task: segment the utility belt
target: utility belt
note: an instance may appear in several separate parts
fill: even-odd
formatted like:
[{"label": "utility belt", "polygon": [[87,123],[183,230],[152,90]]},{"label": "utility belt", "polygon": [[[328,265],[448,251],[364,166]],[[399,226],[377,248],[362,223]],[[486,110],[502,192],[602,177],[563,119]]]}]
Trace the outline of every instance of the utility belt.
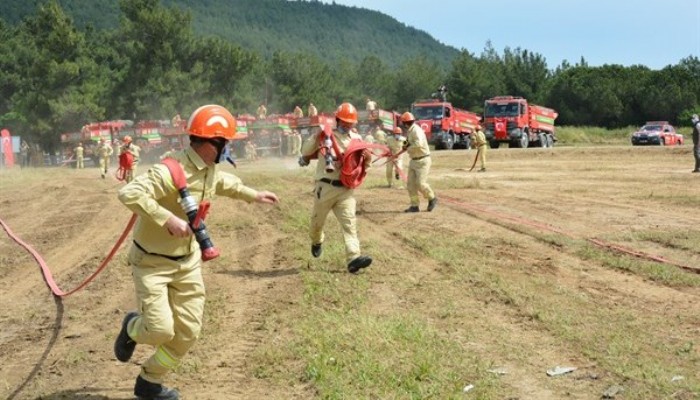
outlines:
[{"label": "utility belt", "polygon": [[172,256],[149,252],[142,247],[138,242],[134,241],[133,240],[134,245],[140,250],[149,255],[151,255],[165,258],[174,261],[180,261],[187,258],[191,256],[191,254],[184,255],[180,256]]},{"label": "utility belt", "polygon": [[425,158],[430,157],[430,154],[426,154],[428,155],[420,156],[421,157],[412,158],[413,162],[414,161],[420,160]]},{"label": "utility belt", "polygon": [[334,180],[327,178],[322,178],[318,181],[321,182],[326,183],[336,187],[345,187],[341,181],[339,180]]}]

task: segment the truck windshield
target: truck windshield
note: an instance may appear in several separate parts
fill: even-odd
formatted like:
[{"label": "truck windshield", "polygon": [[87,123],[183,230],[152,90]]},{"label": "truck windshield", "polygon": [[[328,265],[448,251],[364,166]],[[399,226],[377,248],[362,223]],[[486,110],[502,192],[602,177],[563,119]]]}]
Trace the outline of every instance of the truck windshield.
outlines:
[{"label": "truck windshield", "polygon": [[412,112],[416,120],[439,119],[443,118],[443,106],[414,106]]},{"label": "truck windshield", "polygon": [[519,115],[520,111],[519,103],[514,103],[501,104],[493,103],[487,103],[484,113],[485,117],[510,117]]}]

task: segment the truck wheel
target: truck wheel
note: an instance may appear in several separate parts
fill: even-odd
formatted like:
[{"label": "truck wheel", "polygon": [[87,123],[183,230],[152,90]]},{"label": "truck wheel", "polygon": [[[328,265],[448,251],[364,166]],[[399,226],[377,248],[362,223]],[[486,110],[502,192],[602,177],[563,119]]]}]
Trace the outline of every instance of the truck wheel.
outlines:
[{"label": "truck wheel", "polygon": [[528,148],[529,144],[529,133],[524,131],[520,138],[519,143],[519,147],[524,148]]},{"label": "truck wheel", "polygon": [[490,148],[494,149],[498,149],[501,143],[495,140],[490,140],[489,143]]},{"label": "truck wheel", "polygon": [[471,140],[469,136],[468,135],[464,135],[466,136],[463,136],[463,140],[462,142],[464,146],[465,149],[470,149],[471,147]]},{"label": "truck wheel", "polygon": [[547,146],[547,135],[542,133],[541,132],[538,136],[539,142],[539,146],[542,148],[546,148]]},{"label": "truck wheel", "polygon": [[546,135],[547,147],[552,148],[554,145],[554,139],[552,134],[548,134]]}]

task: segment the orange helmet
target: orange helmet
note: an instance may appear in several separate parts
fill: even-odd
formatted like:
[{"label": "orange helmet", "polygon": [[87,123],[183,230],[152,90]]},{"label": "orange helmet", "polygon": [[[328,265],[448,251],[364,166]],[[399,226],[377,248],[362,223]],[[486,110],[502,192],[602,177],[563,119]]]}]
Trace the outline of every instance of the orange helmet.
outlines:
[{"label": "orange helmet", "polygon": [[124,137],[123,140],[124,143],[128,143],[127,144],[132,142],[132,137],[128,135]]},{"label": "orange helmet", "polygon": [[400,134],[398,135],[402,134],[402,132],[401,128],[397,126],[397,127],[394,128],[393,133],[396,134]]},{"label": "orange helmet", "polygon": [[207,139],[212,138],[220,137],[230,141],[236,136],[236,121],[232,114],[224,107],[217,105],[206,105],[200,107],[192,113],[187,123],[187,130],[191,135]]},{"label": "orange helmet", "polygon": [[358,118],[357,109],[350,103],[345,102],[341,104],[338,108],[335,117],[347,123],[357,123]]},{"label": "orange helmet", "polygon": [[407,122],[411,122],[415,121],[415,118],[412,113],[408,112],[404,112],[401,116],[401,121],[405,123]]}]

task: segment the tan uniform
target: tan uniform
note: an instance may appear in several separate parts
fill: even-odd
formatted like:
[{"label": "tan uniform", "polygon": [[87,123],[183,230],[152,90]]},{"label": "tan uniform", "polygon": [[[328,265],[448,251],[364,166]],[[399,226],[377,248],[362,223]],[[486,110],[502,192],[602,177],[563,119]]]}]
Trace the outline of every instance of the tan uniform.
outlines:
[{"label": "tan uniform", "polygon": [[252,161],[257,159],[256,149],[254,145],[251,141],[248,141],[245,146],[245,156],[246,160]]},{"label": "tan uniform", "polygon": [[[403,164],[404,154],[402,154],[386,163],[386,177],[389,188],[393,186],[393,180],[396,179],[398,180],[400,176],[399,171],[403,169]],[[395,135],[388,135],[387,140],[387,145],[391,152],[392,156],[395,156],[401,152],[406,142],[405,136],[393,134]]]},{"label": "tan uniform", "polygon": [[[331,210],[336,217],[342,229],[345,248],[346,260],[350,262],[361,255],[360,244],[357,234],[356,215],[356,201],[354,197],[354,190],[343,186],[340,182],[340,173],[338,168],[333,172],[329,173],[325,171],[326,162],[324,157],[319,154],[315,176],[316,184],[314,192],[314,202],[310,226],[310,238],[313,244],[321,244],[325,241],[324,226],[328,214]],[[319,149],[318,138],[324,134],[320,132],[311,136],[304,142],[301,152],[303,156],[311,156]],[[334,135],[341,153],[345,150],[351,139],[361,139],[358,133],[352,132],[346,135],[334,130]]]},{"label": "tan uniform", "polygon": [[294,156],[300,156],[301,154],[302,138],[301,134],[297,131],[294,131],[291,136],[292,142],[292,146],[291,155]]},{"label": "tan uniform", "polygon": [[79,169],[83,169],[84,167],[84,149],[81,145],[77,145],[79,146],[75,147],[74,152],[76,159],[76,168]]},{"label": "tan uniform", "polygon": [[375,143],[375,139],[373,135],[371,134],[366,134],[363,140],[368,143]]},{"label": "tan uniform", "polygon": [[310,117],[319,115],[316,107],[312,104],[310,104],[308,108],[308,116]]},{"label": "tan uniform", "polygon": [[102,178],[104,178],[108,171],[109,159],[113,153],[112,147],[106,142],[102,142],[97,146],[96,151],[96,156],[98,157],[100,170]]},{"label": "tan uniform", "polygon": [[[166,166],[158,163],[145,174],[139,176],[119,190],[119,200],[138,216],[133,235],[134,244],[130,250],[127,263],[131,266],[140,315],[130,321],[127,328],[129,336],[138,344],[148,344],[155,347],[155,352],[142,366],[141,378],[154,383],[161,383],[165,374],[177,366],[182,358],[197,340],[201,330],[205,300],[205,290],[201,270],[201,251],[193,235],[183,238],[173,237],[163,225],[173,215],[188,220],[179,203],[179,195]],[[215,194],[251,202],[256,199],[257,191],[247,187],[235,176],[218,170],[217,165],[207,166],[194,150],[190,148],[170,155],[182,164],[190,193],[196,200],[212,200]]]},{"label": "tan uniform", "polygon": [[303,111],[299,106],[296,106],[293,112],[293,116],[297,118],[300,118],[304,116]]},{"label": "tan uniform", "polygon": [[485,165],[486,159],[487,145],[486,147],[487,142],[484,133],[480,130],[476,130],[471,133],[472,146],[478,151],[478,158],[480,162],[481,169],[479,170],[482,172],[486,171]]},{"label": "tan uniform", "polygon": [[267,110],[265,106],[261,104],[257,109],[257,115],[258,119],[262,119],[266,118]]},{"label": "tan uniform", "polygon": [[374,130],[373,135],[376,143],[385,145],[387,144],[387,140],[386,138],[387,136],[383,129],[379,127],[378,127]]},{"label": "tan uniform", "polygon": [[135,171],[137,170],[141,148],[133,143],[123,145],[120,150],[120,154],[127,152],[131,153],[133,155],[133,159],[132,168],[126,171],[125,176],[125,180],[127,183],[131,182],[134,178]]},{"label": "tan uniform", "polygon": [[419,193],[429,200],[435,199],[435,195],[427,180],[431,165],[431,160],[429,146],[424,132],[418,124],[413,123],[406,133],[408,134],[407,141],[409,146],[407,152],[411,160],[409,163],[407,187],[409,194],[411,206],[420,206]]}]

